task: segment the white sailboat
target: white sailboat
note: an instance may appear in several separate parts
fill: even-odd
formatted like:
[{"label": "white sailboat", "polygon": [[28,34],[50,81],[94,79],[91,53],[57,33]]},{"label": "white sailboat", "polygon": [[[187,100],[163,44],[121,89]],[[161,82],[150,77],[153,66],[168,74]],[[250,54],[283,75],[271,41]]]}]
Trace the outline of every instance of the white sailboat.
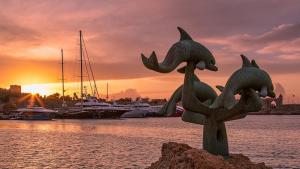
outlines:
[{"label": "white sailboat", "polygon": [[[81,29],[79,32],[80,36],[80,102],[76,103],[74,107],[78,107],[72,110],[77,112],[79,113],[83,113],[88,116],[91,114],[90,118],[120,118],[120,116],[126,112],[131,110],[131,108],[129,107],[121,107],[112,105],[108,103],[99,101],[97,97],[99,97],[99,95],[94,76],[90,62],[87,52],[82,33]],[[93,96],[89,96],[86,91],[84,94],[83,77],[83,70],[84,66],[85,66],[88,76],[89,83],[91,81],[90,76],[88,70],[90,71],[93,82],[93,85],[90,84],[91,90],[93,92]],[[83,64],[84,57],[86,58],[84,63]],[[84,54],[84,49],[85,51],[85,56]],[[84,48],[83,50],[83,46],[84,44]],[[88,63],[86,63],[87,59]]]}]

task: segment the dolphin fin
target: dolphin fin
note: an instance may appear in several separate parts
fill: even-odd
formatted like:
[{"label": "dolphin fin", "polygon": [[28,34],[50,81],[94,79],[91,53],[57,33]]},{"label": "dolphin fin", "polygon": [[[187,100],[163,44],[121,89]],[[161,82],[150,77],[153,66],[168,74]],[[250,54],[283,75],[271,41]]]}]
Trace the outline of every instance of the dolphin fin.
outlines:
[{"label": "dolphin fin", "polygon": [[189,34],[183,29],[181,27],[177,27],[178,31],[179,29],[180,35],[180,41],[187,40],[193,40]]},{"label": "dolphin fin", "polygon": [[245,55],[241,54],[240,56],[241,56],[243,62],[242,67],[249,67],[253,66],[249,60]]},{"label": "dolphin fin", "polygon": [[216,87],[221,93],[224,89],[224,86],[218,85]]},{"label": "dolphin fin", "polygon": [[254,59],[253,61],[252,59],[251,63],[253,67],[259,68],[259,67]]}]

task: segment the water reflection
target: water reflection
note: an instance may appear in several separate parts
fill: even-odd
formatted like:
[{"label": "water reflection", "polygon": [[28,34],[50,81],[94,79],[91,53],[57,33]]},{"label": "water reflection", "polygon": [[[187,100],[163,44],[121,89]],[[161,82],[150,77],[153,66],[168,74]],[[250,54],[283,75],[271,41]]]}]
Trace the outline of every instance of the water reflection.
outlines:
[{"label": "water reflection", "polygon": [[[42,168],[46,167],[55,168],[119,168],[142,168],[157,160],[160,154],[160,147],[163,142],[172,141],[186,143],[195,147],[200,147],[202,139],[202,127],[197,125],[185,123],[178,118],[150,118],[148,119],[103,120],[65,120],[43,121],[0,121],[0,147],[2,151],[0,155],[0,168],[6,167],[11,168],[22,168],[27,167]],[[230,150],[234,153],[242,153],[249,156],[253,160],[259,162],[263,161],[272,166],[280,168],[285,167],[300,167],[299,158],[296,153],[300,152],[300,139],[299,135],[300,127],[300,116],[249,116],[245,119],[227,123],[227,127],[229,138]]]}]

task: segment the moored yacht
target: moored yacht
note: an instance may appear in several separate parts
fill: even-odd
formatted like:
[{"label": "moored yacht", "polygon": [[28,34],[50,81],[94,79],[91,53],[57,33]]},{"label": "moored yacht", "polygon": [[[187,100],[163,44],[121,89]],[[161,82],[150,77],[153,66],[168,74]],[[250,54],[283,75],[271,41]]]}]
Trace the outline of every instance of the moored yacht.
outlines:
[{"label": "moored yacht", "polygon": [[137,101],[132,104],[132,108],[136,110],[145,110],[149,112],[150,114],[157,113],[162,107],[162,105],[159,105],[151,106],[149,103],[143,102],[140,100]]},{"label": "moored yacht", "polygon": [[79,107],[83,106],[81,107],[95,107],[93,106],[102,107],[108,107],[112,106],[108,103],[98,101],[96,97],[85,97],[87,98],[83,98],[82,102],[79,102],[75,104],[75,106]]},{"label": "moored yacht", "polygon": [[74,108],[72,109],[74,113],[82,115],[79,117],[92,118],[96,118],[100,119],[107,118],[120,118],[123,113],[124,115],[124,113],[132,110],[132,108],[123,106],[112,105],[108,103],[102,102],[97,100],[97,98],[93,97],[86,97],[88,98],[84,98],[81,102],[76,103]]},{"label": "moored yacht", "polygon": [[33,106],[32,107],[22,108],[17,109],[16,111],[18,112],[17,117],[18,115],[18,119],[25,120],[52,120],[54,116],[55,115],[53,114],[58,112],[50,109],[47,109],[43,107],[39,107]]},{"label": "moored yacht", "polygon": [[158,113],[158,112],[162,107],[162,105],[151,106],[149,103],[139,100],[134,102],[130,105],[132,109],[132,110],[125,113],[122,117],[127,118],[137,118],[150,117],[154,117],[161,116]]}]

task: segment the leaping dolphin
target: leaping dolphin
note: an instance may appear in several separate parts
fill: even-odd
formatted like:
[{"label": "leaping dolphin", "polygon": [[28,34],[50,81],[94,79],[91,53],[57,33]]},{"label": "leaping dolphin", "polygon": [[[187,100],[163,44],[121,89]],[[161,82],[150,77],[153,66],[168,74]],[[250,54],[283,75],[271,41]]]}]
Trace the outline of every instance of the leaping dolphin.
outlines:
[{"label": "leaping dolphin", "polygon": [[247,57],[243,55],[241,55],[243,62],[242,68],[236,71],[231,75],[224,88],[217,86],[217,88],[221,89],[222,93],[218,96],[214,102],[210,107],[211,108],[215,108],[224,107],[228,109],[230,109],[234,106],[236,102],[235,97],[236,94],[241,93],[243,89],[250,89],[250,88],[260,92],[260,96],[263,97],[269,96],[270,97],[275,97],[275,93],[273,92],[274,88],[270,77],[267,72],[259,68],[260,67],[256,64],[255,60],[249,61]]},{"label": "leaping dolphin", "polygon": [[162,63],[158,63],[157,57],[154,51],[152,53],[149,58],[148,58],[142,54],[141,55],[142,61],[145,66],[149,69],[159,72],[164,73],[168,73],[172,71],[181,63],[187,61],[195,61],[197,64],[197,68],[201,70],[206,69],[213,71],[217,71],[219,69],[214,65],[216,64],[215,59],[211,52],[204,46],[197,42],[193,40],[189,34],[186,31],[179,27],[177,27],[180,33],[180,40],[171,47]]}]

